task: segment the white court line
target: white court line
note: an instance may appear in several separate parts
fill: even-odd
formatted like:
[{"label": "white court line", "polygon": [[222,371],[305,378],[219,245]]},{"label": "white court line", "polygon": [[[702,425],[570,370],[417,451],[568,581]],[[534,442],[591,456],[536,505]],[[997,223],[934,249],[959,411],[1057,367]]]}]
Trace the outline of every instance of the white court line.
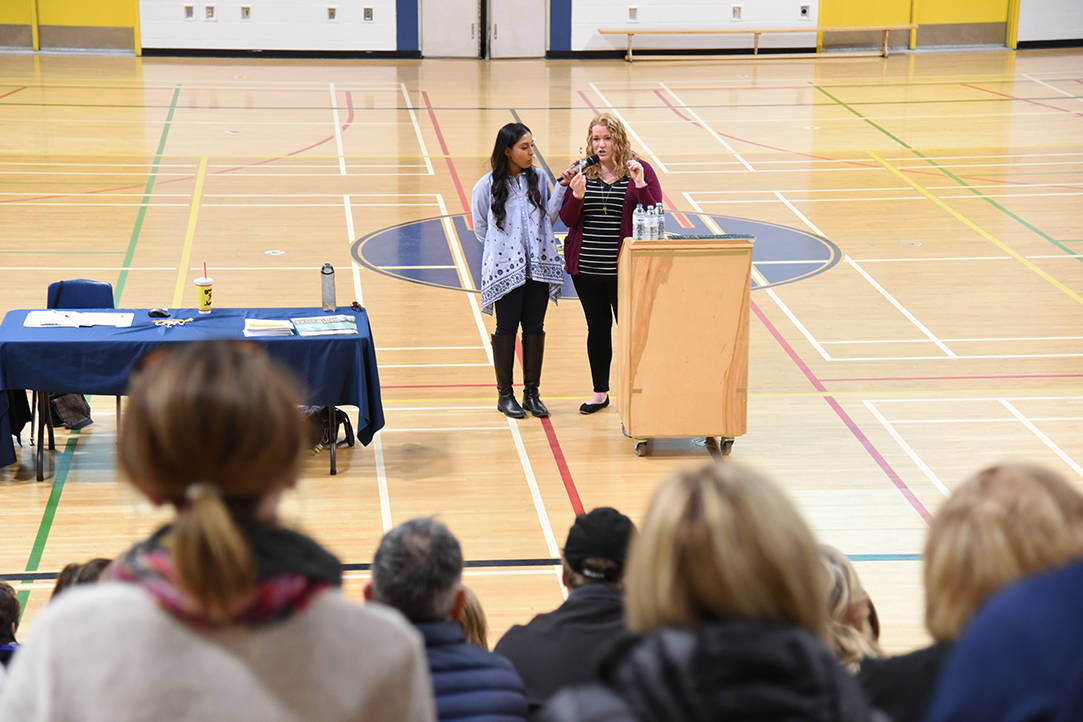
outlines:
[{"label": "white court line", "polygon": [[852,267],[892,305],[909,320],[931,341],[949,357],[956,357],[955,353],[937,337],[896,299],[855,262],[852,258],[847,255],[843,258]]},{"label": "white court line", "polygon": [[949,403],[981,401],[995,402],[999,403],[1006,399],[1012,401],[1052,401],[1083,400],[1083,395],[1061,395],[1059,396],[997,396],[993,397],[979,396],[962,397],[894,398],[877,399],[873,401],[878,404],[897,403]]},{"label": "white court line", "polygon": [[482,367],[491,366],[491,363],[434,363],[432,364],[378,364],[378,369],[401,368],[439,368],[462,367]]},{"label": "white court line", "polygon": [[[987,359],[999,359],[1044,358],[1064,358],[1083,357],[1083,353],[1052,353],[1048,354],[1000,354],[976,355],[956,354],[950,358],[962,360]],[[887,356],[865,357],[833,357],[832,360],[845,362],[854,361],[902,361],[925,360],[944,360],[949,358],[942,355],[937,356]]]},{"label": "white court line", "polygon": [[376,347],[376,351],[380,352],[401,351],[405,351],[444,350],[479,350],[485,348],[482,346],[414,346],[410,347]]},{"label": "white court line", "polygon": [[[539,523],[551,557],[559,557],[559,553],[548,514],[540,494],[530,460],[525,450],[517,423],[509,417],[507,421],[534,504]],[[456,263],[461,287],[468,289],[472,288],[472,281],[460,245],[460,239],[449,217],[441,194],[437,194],[442,216],[441,220],[449,246]],[[485,343],[491,339],[482,319],[477,293],[467,294],[480,337],[486,353],[489,367],[493,366],[492,345]],[[562,581],[562,571],[560,566],[553,566],[552,570],[563,597],[567,597],[567,591]]]},{"label": "white court line", "polygon": [[754,172],[756,169],[750,164],[723,138],[704,120],[690,107],[672,90],[663,82],[659,82],[659,85],[690,115],[698,121],[702,128],[705,130],[745,166],[748,171]]},{"label": "white court line", "polygon": [[1083,99],[1069,92],[1056,87],[1033,76],[1033,75],[1025,73],[1021,76],[1027,79],[1040,84],[1056,92],[1083,103]]},{"label": "white court line", "polygon": [[[204,203],[202,206],[246,208],[266,208],[284,207],[299,208],[338,207],[339,203],[282,203]],[[401,207],[424,207],[431,206],[431,203],[399,203],[387,202],[385,203],[356,203],[355,206],[364,207],[390,207],[394,208]],[[112,205],[110,204],[43,204],[46,205]],[[11,205],[32,205],[30,204],[12,203]],[[177,205],[175,204],[157,204],[161,205]],[[139,204],[127,204],[131,205],[141,205]]]},{"label": "white court line", "polygon": [[916,452],[902,437],[894,428],[890,422],[882,415],[871,401],[863,401],[866,407],[888,432],[900,447],[938,490],[945,496],[949,495],[950,491]]},{"label": "white court line", "polygon": [[[793,199],[798,202],[811,203],[842,202],[847,203],[861,202],[904,201],[927,201],[926,197],[919,195],[911,196],[852,197],[836,198],[801,198]],[[754,199],[750,198],[728,200],[724,199],[710,200],[703,201],[704,205],[762,204],[775,203],[773,199]],[[752,194],[757,191],[745,191]]]},{"label": "white court line", "polygon": [[[940,339],[947,343],[982,342],[1001,342],[1036,341],[1081,340],[1083,336],[1055,336],[1053,337],[998,337],[976,338],[946,338]],[[847,340],[821,341],[824,345],[835,344],[880,344],[903,343],[927,343],[930,339],[922,338],[920,339],[893,339],[871,340]]]},{"label": "white court line", "polygon": [[[771,287],[763,289],[795,326],[799,331],[820,355],[825,360],[832,360],[832,358],[822,346],[781,299]],[[715,233],[722,234],[722,230],[712,218],[704,214],[702,209],[689,192],[683,192],[682,194],[695,210],[702,215],[702,219],[709,228]],[[753,275],[759,285],[767,285],[766,280],[753,265]],[[817,233],[822,234],[812,226]]]},{"label": "white court line", "polygon": [[[923,419],[892,420],[893,424],[937,424],[986,423],[988,422],[997,423],[1007,422],[1014,423],[1018,422],[1018,417],[1012,417],[990,418],[979,418]],[[1031,421],[1056,422],[1073,421],[1083,421],[1083,417],[1029,417]]]},{"label": "white court line", "polygon": [[908,262],[912,261],[919,262],[955,262],[960,261],[964,262],[986,260],[1015,260],[1010,256],[984,256],[980,257],[925,257],[903,258],[865,258],[861,259],[861,263],[898,262]]},{"label": "white court line", "polygon": [[[455,262],[461,287],[469,291],[473,291],[473,283],[459,243],[457,233],[449,216],[442,194],[435,194],[439,206],[441,217],[441,222],[449,248]],[[489,365],[493,365],[493,360],[491,344],[485,344],[489,337],[482,318],[477,293],[467,293],[476,326],[479,332]]]},{"label": "white court line", "polygon": [[480,406],[472,405],[470,406],[432,406],[412,407],[384,406],[385,411],[391,410],[396,411],[447,411],[486,410],[493,410],[493,405],[484,405]]},{"label": "white court line", "polygon": [[[1,204],[3,207],[20,206],[38,206],[61,207],[82,207],[86,206],[95,207],[186,207],[190,204],[176,203],[162,203],[144,202],[122,203],[108,203],[104,202],[96,203],[83,203],[51,202],[44,201],[42,202],[9,202]],[[55,195],[63,195],[61,192]],[[43,195],[53,195],[47,193]]]},{"label": "white court line", "polygon": [[627,130],[643,149],[646,154],[650,156],[660,171],[664,173],[669,173],[668,169],[662,162],[658,156],[651,151],[649,147],[609,100],[602,94],[595,83],[591,82],[589,85],[595,93],[606,105],[611,113],[620,120]]},{"label": "white court line", "polygon": [[1083,468],[1077,463],[1046,435],[1042,432],[1025,416],[1020,412],[1006,399],[1000,399],[1001,404],[1045,445],[1078,475],[1083,477]]},{"label": "white court line", "polygon": [[454,269],[457,267],[453,265],[403,265],[401,266],[378,266],[382,270],[441,270]]},{"label": "white court line", "polygon": [[425,427],[407,428],[399,427],[382,429],[380,433],[423,432],[452,432],[475,431],[506,431],[507,427],[503,426],[471,426],[454,427],[449,426],[447,427]]},{"label": "white court line", "polygon": [[337,95],[333,81],[329,86],[334,134],[338,156],[338,165],[341,175],[347,175],[339,116],[338,112]]},{"label": "white court line", "polygon": [[400,89],[405,101],[418,142],[423,155],[428,175],[434,175],[434,171],[424,139],[416,116],[415,111],[404,83],[399,83]]}]

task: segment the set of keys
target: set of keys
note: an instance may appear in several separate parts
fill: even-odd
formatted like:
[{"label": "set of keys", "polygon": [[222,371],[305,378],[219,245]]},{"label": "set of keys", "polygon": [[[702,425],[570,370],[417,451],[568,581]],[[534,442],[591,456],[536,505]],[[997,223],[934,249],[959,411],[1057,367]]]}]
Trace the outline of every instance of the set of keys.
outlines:
[{"label": "set of keys", "polygon": [[186,325],[185,324],[194,320],[193,318],[189,317],[190,318],[178,319],[157,319],[153,321],[154,325],[169,328]]}]

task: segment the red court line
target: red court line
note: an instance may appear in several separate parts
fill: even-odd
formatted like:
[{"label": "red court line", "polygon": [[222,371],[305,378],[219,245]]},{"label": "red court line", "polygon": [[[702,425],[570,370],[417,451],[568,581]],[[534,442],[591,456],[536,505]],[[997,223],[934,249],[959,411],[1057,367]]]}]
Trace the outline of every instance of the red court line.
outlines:
[{"label": "red court line", "polygon": [[0,95],[0,99],[7,97],[22,90],[27,89],[25,88],[29,86],[22,86],[6,93]]},{"label": "red court line", "polygon": [[[573,510],[577,515],[585,512],[580,497],[550,418],[540,418],[542,426],[545,431],[549,445]],[[428,112],[455,186],[459,194],[463,209],[469,214],[471,210],[470,203],[465,194],[427,92],[421,90],[421,94]],[[521,342],[517,339],[517,354],[522,364]]]},{"label": "red court line", "polygon": [[[859,442],[890,479],[904,497],[923,519],[928,524],[931,520],[931,515],[914,493],[880,453],[833,396],[825,395],[824,399],[835,412]],[[806,377],[817,391],[826,392],[826,388],[773,324],[769,320],[756,303],[751,302],[751,309]]]},{"label": "red court line", "polygon": [[465,193],[436,117],[435,112],[428,95],[427,91],[420,91],[431,120],[439,143],[461,203],[466,213],[466,224],[469,229],[473,231],[471,204]]},{"label": "red court line", "polygon": [[992,94],[1006,98],[1022,101],[1031,104],[1063,112],[1071,113],[1078,116],[1083,116],[1083,113],[1074,112],[1068,109],[1055,106],[1046,103],[992,90],[968,83],[961,83],[962,86],[983,92]]},{"label": "red court line", "polygon": [[829,378],[821,379],[824,383],[835,382],[889,381],[926,381],[971,380],[993,380],[1039,378],[1076,378],[1083,377],[1083,373],[1064,373],[1062,374],[1029,374],[995,375],[953,376],[898,377],[863,377],[841,378]]}]

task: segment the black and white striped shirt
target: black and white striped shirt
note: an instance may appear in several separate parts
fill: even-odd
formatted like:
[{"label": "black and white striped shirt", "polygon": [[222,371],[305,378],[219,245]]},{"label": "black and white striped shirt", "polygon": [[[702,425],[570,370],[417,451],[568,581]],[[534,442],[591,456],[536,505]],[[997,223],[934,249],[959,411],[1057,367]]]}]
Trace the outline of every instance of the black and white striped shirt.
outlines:
[{"label": "black and white striped shirt", "polygon": [[598,179],[588,179],[583,204],[583,230],[582,245],[579,256],[579,272],[597,275],[616,276],[624,199],[629,181],[627,176],[610,185]]}]

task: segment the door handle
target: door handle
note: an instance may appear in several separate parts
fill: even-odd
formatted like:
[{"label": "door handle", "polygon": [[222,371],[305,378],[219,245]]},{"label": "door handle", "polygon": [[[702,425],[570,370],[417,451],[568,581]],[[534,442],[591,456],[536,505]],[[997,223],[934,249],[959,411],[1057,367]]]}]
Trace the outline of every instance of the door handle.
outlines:
[{"label": "door handle", "polygon": [[471,25],[471,39],[474,40],[475,38],[475,25],[473,22]]},{"label": "door handle", "polygon": [[493,28],[493,35],[494,39],[498,39],[498,28],[497,24],[494,23]]}]

